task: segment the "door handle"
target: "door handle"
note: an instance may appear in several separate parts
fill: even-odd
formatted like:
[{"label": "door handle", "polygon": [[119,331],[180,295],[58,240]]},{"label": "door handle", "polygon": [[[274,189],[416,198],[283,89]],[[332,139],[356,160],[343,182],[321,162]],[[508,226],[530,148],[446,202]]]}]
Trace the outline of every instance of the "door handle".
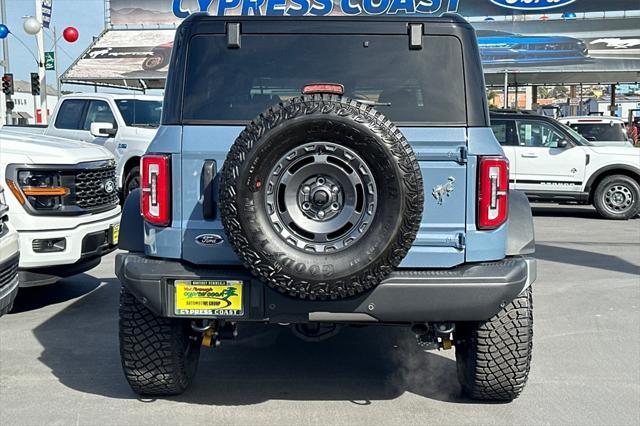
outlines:
[{"label": "door handle", "polygon": [[216,189],[216,176],[217,172],[216,167],[216,162],[213,160],[206,160],[204,163],[202,172],[203,208],[203,218],[211,220],[216,218],[217,203],[216,198],[217,193]]},{"label": "door handle", "polygon": [[529,152],[527,153],[523,153],[522,152],[521,157],[526,158],[537,158],[538,156],[538,154],[537,153]]}]

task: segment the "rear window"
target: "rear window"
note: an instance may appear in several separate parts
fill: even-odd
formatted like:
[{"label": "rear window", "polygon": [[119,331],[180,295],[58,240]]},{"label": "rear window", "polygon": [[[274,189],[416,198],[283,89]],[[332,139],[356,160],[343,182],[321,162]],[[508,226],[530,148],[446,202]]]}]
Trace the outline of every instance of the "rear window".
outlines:
[{"label": "rear window", "polygon": [[448,36],[424,36],[422,50],[409,50],[407,35],[243,35],[241,49],[228,49],[226,35],[196,35],[191,40],[188,52],[183,104],[183,122],[192,124],[216,122],[228,123],[247,122],[272,105],[300,95],[305,85],[318,82],[339,83],[345,86],[345,95],[373,105],[397,124],[437,125],[464,125],[466,121],[466,108],[461,44],[456,37]]},{"label": "rear window", "polygon": [[571,128],[581,134],[586,139],[590,141],[627,141],[628,137],[621,123],[575,123],[570,125]]}]

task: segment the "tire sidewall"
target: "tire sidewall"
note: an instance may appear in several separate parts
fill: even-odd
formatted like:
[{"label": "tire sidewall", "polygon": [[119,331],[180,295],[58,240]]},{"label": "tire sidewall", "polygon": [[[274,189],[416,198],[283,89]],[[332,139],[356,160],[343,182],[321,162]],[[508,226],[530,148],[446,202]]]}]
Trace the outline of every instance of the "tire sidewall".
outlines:
[{"label": "tire sidewall", "polygon": [[[622,220],[626,220],[637,216],[640,212],[640,185],[633,179],[624,175],[615,175],[604,178],[598,185],[594,197],[594,204],[599,214],[607,219]],[[633,205],[625,212],[616,213],[610,210],[606,205],[604,197],[608,189],[612,186],[617,184],[626,186],[632,193],[634,198]]]},{"label": "tire sidewall", "polygon": [[[399,263],[410,247],[419,226],[422,209],[422,187],[421,176],[414,182],[407,182],[407,169],[397,160],[407,153],[394,152],[398,139],[404,139],[394,126],[386,126],[378,122],[379,113],[363,111],[342,100],[331,99],[340,105],[330,112],[319,110],[310,113],[305,109],[314,103],[305,99],[305,105],[291,113],[285,108],[297,106],[292,103],[280,106],[279,114],[289,114],[285,121],[274,125],[261,116],[260,130],[265,130],[256,138],[250,140],[246,129],[236,142],[250,148],[239,154],[232,149],[225,163],[226,170],[232,156],[243,158],[234,174],[224,170],[221,188],[222,204],[233,203],[232,214],[223,212],[223,220],[229,241],[249,269],[279,291],[303,298],[349,297],[374,286]],[[367,232],[349,246],[335,252],[313,253],[297,248],[283,240],[270,222],[265,204],[266,190],[256,182],[267,182],[274,165],[292,149],[311,142],[329,142],[348,148],[360,156],[369,167],[374,178],[378,200],[375,215]],[[417,203],[409,209],[420,211],[417,221],[410,230],[405,226],[407,207]],[[416,194],[415,184],[419,184],[419,194],[409,201],[407,194]],[[235,174],[235,178],[231,181],[223,178]],[[407,184],[414,186],[409,192],[406,188]],[[269,116],[277,116],[272,109]]]}]

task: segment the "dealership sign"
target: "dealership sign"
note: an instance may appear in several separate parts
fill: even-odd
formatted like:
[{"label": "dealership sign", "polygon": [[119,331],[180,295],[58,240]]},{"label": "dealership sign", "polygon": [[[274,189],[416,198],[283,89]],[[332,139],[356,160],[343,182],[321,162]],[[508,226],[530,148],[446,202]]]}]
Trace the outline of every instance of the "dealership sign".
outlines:
[{"label": "dealership sign", "polygon": [[[337,0],[288,0],[198,0],[199,11],[221,16],[225,15],[262,16],[324,16],[332,14],[345,15],[417,14],[431,14],[449,11],[454,13],[458,8],[459,0]],[[173,0],[173,14],[179,18],[185,18],[194,11],[183,7],[183,0]]]},{"label": "dealership sign", "polygon": [[557,8],[565,6],[575,2],[577,0],[489,0],[498,6],[511,9],[522,10],[540,10]]}]

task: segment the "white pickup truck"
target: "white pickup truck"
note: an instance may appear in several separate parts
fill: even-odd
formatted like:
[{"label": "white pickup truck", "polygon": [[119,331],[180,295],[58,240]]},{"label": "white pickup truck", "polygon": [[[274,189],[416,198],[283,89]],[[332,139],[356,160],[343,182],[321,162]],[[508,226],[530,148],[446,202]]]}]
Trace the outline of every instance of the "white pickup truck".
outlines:
[{"label": "white pickup truck", "polygon": [[118,191],[125,196],[132,190],[139,186],[139,166],[140,158],[147,148],[157,131],[160,121],[162,106],[162,97],[149,95],[93,93],[80,93],[61,97],[47,126],[10,126],[14,131],[35,134],[41,134],[88,142],[103,146],[113,154],[116,160],[116,183]]},{"label": "white pickup truck", "polygon": [[30,286],[54,283],[61,278],[89,270],[99,264],[102,256],[116,248],[119,235],[120,209],[115,180],[115,161],[112,154],[103,147],[72,140],[41,135],[30,135],[23,132],[15,132],[10,126],[0,129],[0,182],[4,184],[9,221],[19,234],[20,255],[19,264],[20,286]]},{"label": "white pickup truck", "polygon": [[491,126],[509,161],[511,187],[524,192],[533,201],[592,204],[603,218],[623,220],[637,217],[640,212],[640,149],[630,146],[601,146],[587,140],[571,128],[551,118],[522,111],[491,111]]}]

